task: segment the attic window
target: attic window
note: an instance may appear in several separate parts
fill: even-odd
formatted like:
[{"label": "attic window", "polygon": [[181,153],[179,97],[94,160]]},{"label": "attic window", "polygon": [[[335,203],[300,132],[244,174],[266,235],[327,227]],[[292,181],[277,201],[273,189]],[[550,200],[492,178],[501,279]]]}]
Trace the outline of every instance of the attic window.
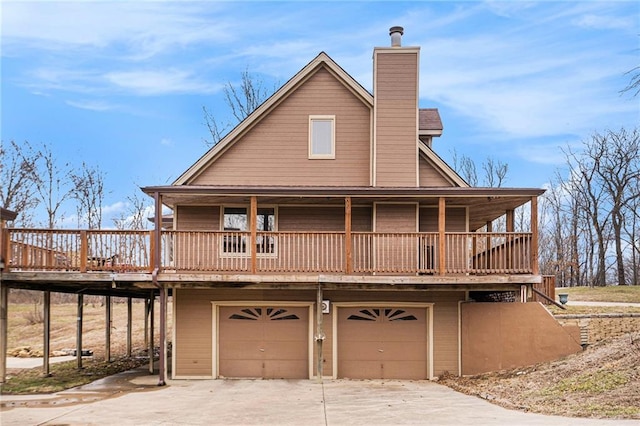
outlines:
[{"label": "attic window", "polygon": [[309,115],[309,159],[335,159],[335,115]]}]

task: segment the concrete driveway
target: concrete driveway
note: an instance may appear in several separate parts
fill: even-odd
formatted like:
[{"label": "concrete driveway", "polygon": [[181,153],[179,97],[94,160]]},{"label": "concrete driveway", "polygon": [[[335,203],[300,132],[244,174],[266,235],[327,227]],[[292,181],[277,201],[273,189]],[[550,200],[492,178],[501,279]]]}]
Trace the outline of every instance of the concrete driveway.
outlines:
[{"label": "concrete driveway", "polygon": [[0,422],[3,426],[14,425],[286,425],[381,425],[419,424],[442,425],[602,425],[639,424],[635,421],[580,419],[538,415],[504,409],[477,398],[458,393],[444,386],[429,381],[369,380],[325,380],[323,384],[306,380],[170,380],[167,386],[157,387],[157,376],[150,376],[143,368],[116,375],[79,388],[45,396],[1,396]]}]

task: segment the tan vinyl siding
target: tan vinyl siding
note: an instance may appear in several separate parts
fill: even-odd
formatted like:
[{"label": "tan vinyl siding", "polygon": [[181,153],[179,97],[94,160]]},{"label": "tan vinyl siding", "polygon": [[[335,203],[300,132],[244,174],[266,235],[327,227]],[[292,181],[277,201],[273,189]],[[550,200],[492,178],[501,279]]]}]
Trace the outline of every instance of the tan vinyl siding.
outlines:
[{"label": "tan vinyl siding", "polygon": [[417,232],[416,217],[416,204],[376,204],[375,225],[375,232]]},{"label": "tan vinyl siding", "polygon": [[[467,232],[467,215],[465,207],[446,207],[445,228],[445,232]],[[419,232],[438,232],[438,209],[430,207],[420,207]]]},{"label": "tan vinyl siding", "polygon": [[207,300],[202,298],[202,291],[174,290],[175,316],[174,324],[175,328],[174,356],[175,360],[175,376],[212,376],[212,330],[211,305]]},{"label": "tan vinyl siding", "polygon": [[[280,206],[278,212],[278,231],[298,231],[302,232],[325,231],[344,232],[345,228],[344,207],[294,207]],[[372,221],[371,208],[367,207],[352,207],[352,232],[370,232],[372,228]]]},{"label": "tan vinyl siding", "polygon": [[374,85],[376,138],[375,142],[376,156],[376,186],[394,186],[415,187],[417,183],[417,115],[418,53],[414,51],[408,51],[400,53],[391,53],[377,50],[374,54],[375,80]]},{"label": "tan vinyl siding", "polygon": [[[356,185],[370,185],[370,108],[364,104],[326,69],[321,67],[311,77],[287,97],[254,127],[219,157],[213,164],[192,182],[197,185],[265,185],[324,185],[329,186]],[[309,115],[335,115],[335,160],[312,160],[308,159]]]},{"label": "tan vinyl siding", "polygon": [[176,213],[177,223],[176,230],[187,231],[194,231],[198,230],[215,231],[220,230],[220,206],[177,206]]},{"label": "tan vinyl siding", "polygon": [[[176,336],[174,351],[176,367],[175,375],[179,377],[194,376],[210,376],[212,372],[212,301],[288,301],[315,302],[316,291],[211,289],[175,289],[176,316],[175,320]],[[362,302],[364,306],[368,302],[415,302],[434,303],[433,314],[433,357],[434,375],[438,376],[447,371],[453,374],[458,374],[458,301],[464,299],[464,292],[429,292],[325,291],[323,298],[332,302]],[[323,345],[324,374],[328,376],[333,374],[332,356],[334,340],[332,324],[335,307],[331,306],[331,314],[323,314],[323,327],[326,338]],[[313,331],[316,326],[315,314],[310,320]],[[313,344],[314,359],[313,370],[315,374],[316,345]]]},{"label": "tan vinyl siding", "polygon": [[435,167],[433,163],[424,157],[420,156],[419,163],[419,187],[451,187],[455,186],[442,174],[442,171]]}]

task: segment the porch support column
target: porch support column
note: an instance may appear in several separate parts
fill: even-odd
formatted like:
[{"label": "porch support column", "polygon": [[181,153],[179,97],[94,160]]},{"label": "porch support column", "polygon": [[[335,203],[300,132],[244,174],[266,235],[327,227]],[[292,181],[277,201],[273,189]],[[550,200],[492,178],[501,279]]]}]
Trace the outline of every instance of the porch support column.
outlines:
[{"label": "porch support column", "polygon": [[83,317],[83,294],[77,294],[77,319],[76,342],[76,352],[77,368],[82,370],[82,339]]},{"label": "porch support column", "polygon": [[316,371],[317,379],[318,383],[322,383],[323,379],[323,342],[325,338],[325,335],[323,331],[323,314],[322,310],[323,290],[322,285],[320,282],[317,289],[316,312],[316,334],[315,338],[317,347],[317,360]]},{"label": "porch support column", "polygon": [[126,353],[128,358],[130,358],[132,354],[132,298],[128,296],[127,301],[127,330]]},{"label": "porch support column", "polygon": [[[506,241],[507,241],[506,252],[505,254],[506,258],[506,268],[510,270],[513,268],[513,259],[517,258],[515,253],[516,247],[515,236],[507,236]],[[506,210],[506,232],[511,233],[515,232],[515,218],[513,209]]]},{"label": "porch support column", "polygon": [[352,206],[351,197],[345,197],[345,248],[346,270],[346,274],[350,274],[353,272],[352,253],[352,239],[351,235],[352,229]]},{"label": "porch support column", "polygon": [[446,220],[446,201],[444,197],[440,197],[438,207],[438,221],[439,243],[439,255],[438,270],[440,275],[444,275],[446,271],[446,244],[445,240]]},{"label": "porch support column", "polygon": [[50,291],[45,291],[43,301],[43,325],[44,329],[43,338],[43,373],[46,377],[50,376],[50,364],[49,360],[50,346],[50,305],[51,307],[50,298]]},{"label": "porch support column", "polygon": [[515,219],[514,210],[510,209],[506,211],[506,232],[515,232]]},{"label": "porch support column", "polygon": [[111,361],[111,296],[105,296],[105,360],[107,363]]},{"label": "porch support column", "polygon": [[153,289],[151,292],[151,296],[149,300],[149,339],[148,343],[149,365],[149,374],[153,374],[154,370],[154,325],[155,307],[154,309],[155,301],[155,295]]},{"label": "porch support column", "polygon": [[[8,306],[9,288],[1,283],[1,275],[0,278],[0,383],[5,383],[6,379],[6,371],[7,335],[8,329],[7,325],[8,319]],[[0,274],[2,274],[1,270]]]},{"label": "porch support column", "polygon": [[531,256],[532,272],[535,276],[539,274],[538,251],[538,200],[536,195],[531,198],[531,231],[532,235],[531,246]]},{"label": "porch support column", "polygon": [[[159,317],[159,363],[158,386],[164,386],[166,383],[167,347],[166,328],[167,314],[166,316],[167,290],[164,283],[159,283],[158,278],[162,265],[161,255],[162,251],[162,195],[158,192],[154,192],[155,204],[155,214],[154,218],[155,234],[154,261],[153,266],[152,279],[154,286],[158,288],[160,308]],[[152,294],[151,324],[150,357],[150,371],[153,372],[153,308],[154,294]]]},{"label": "porch support column", "polygon": [[250,226],[251,234],[250,241],[251,265],[251,273],[256,275],[257,269],[257,196],[251,196],[250,201]]}]

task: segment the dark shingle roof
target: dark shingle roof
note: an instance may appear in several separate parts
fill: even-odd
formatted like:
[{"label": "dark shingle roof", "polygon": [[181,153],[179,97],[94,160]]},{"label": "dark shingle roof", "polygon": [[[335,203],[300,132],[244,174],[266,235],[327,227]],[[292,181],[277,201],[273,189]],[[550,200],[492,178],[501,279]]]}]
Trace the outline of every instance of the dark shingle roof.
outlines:
[{"label": "dark shingle roof", "polygon": [[420,108],[419,111],[419,129],[421,133],[428,133],[432,132],[441,133],[443,129],[442,122],[438,110],[435,108]]}]

